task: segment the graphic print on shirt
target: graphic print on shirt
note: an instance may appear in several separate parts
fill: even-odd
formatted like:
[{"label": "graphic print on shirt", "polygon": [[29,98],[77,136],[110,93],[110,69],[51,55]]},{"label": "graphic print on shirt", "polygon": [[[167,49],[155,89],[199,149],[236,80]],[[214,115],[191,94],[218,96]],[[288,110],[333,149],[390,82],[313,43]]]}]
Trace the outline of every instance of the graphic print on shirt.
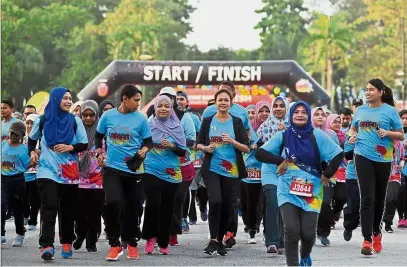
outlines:
[{"label": "graphic print on shirt", "polygon": [[[394,143],[392,139],[388,147],[378,144],[375,148],[376,152],[377,152],[386,160],[392,160],[393,156],[393,151]],[[363,121],[359,122],[359,131],[370,132],[376,132],[379,127],[380,129],[380,127],[379,123],[371,121]]]},{"label": "graphic print on shirt", "polygon": [[25,172],[30,162],[30,158],[28,155],[28,148],[24,145],[20,145],[16,147],[11,147],[8,143],[8,141],[4,141],[2,144],[1,159],[1,173],[4,175],[13,175],[20,174]]},{"label": "graphic print on shirt", "polygon": [[[151,153],[156,158],[158,158],[164,160],[168,157],[178,158],[179,163],[180,161],[180,157],[178,157],[171,151],[167,148],[160,144],[154,144],[153,147],[149,153]],[[181,165],[179,164],[178,163],[176,167],[164,168],[164,173],[170,176],[173,180],[177,181],[181,181],[182,179],[181,169]],[[169,139],[173,140],[170,138],[169,138]],[[162,164],[161,167],[162,169]]]},{"label": "graphic print on shirt", "polygon": [[[226,159],[222,159],[220,165],[221,166],[225,169],[223,170],[234,176],[238,176],[238,171],[236,163],[234,164],[228,160]],[[228,149],[230,145],[229,143],[223,142],[222,137],[223,136],[212,136],[210,139],[210,143],[216,145],[216,149]],[[216,133],[216,126],[211,126],[211,127]]]},{"label": "graphic print on shirt", "polygon": [[[88,152],[91,159],[90,161],[89,168],[87,175],[87,177],[85,173],[80,173],[80,175],[79,188],[90,189],[101,189],[102,187],[102,168],[98,165],[98,161],[96,157],[97,153],[96,152],[95,146],[92,147]],[[81,152],[77,154],[80,160],[81,160],[85,152]]]},{"label": "graphic print on shirt", "polygon": [[125,145],[130,142],[131,135],[130,134],[130,129],[126,126],[115,126],[117,127],[113,127],[112,132],[109,133],[109,138],[113,144],[120,145]]}]

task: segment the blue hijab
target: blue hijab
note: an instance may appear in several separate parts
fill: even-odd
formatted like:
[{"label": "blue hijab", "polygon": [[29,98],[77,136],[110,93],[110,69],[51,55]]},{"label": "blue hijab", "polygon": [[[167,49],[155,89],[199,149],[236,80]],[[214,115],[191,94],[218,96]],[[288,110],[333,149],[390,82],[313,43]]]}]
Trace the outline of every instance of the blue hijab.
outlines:
[{"label": "blue hijab", "polygon": [[[311,109],[308,103],[301,101],[297,101],[290,109],[290,127],[285,131],[284,135],[284,139],[285,151],[287,158],[294,159],[314,169],[318,169],[318,163],[316,157],[316,153],[312,144],[311,138],[311,134],[313,130],[311,114]],[[306,125],[299,127],[294,125],[293,120],[293,116],[295,109],[300,105],[305,107],[308,115],[308,119]]]},{"label": "blue hijab", "polygon": [[67,111],[63,111],[60,106],[62,100],[65,93],[70,91],[66,88],[62,87],[56,87],[51,91],[49,101],[45,109],[44,114],[44,119],[45,119],[43,128],[45,140],[46,140],[48,147],[53,148],[57,144],[70,144],[75,134],[74,132],[75,116]]}]

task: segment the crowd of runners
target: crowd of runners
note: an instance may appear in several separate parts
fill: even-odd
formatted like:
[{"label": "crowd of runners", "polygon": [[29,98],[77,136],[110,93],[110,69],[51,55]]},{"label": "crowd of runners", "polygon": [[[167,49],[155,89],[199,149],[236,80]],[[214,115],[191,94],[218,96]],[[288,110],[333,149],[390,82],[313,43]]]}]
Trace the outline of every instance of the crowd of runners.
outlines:
[{"label": "crowd of runners", "polygon": [[105,260],[116,261],[125,251],[128,259],[140,259],[138,241],[145,239],[144,254],[153,254],[157,248],[162,255],[170,254],[169,247],[178,245],[178,236],[187,231],[200,219],[209,223],[209,240],[202,240],[203,254],[227,256],[229,249],[236,245],[238,218],[242,216],[248,244],[254,244],[263,239],[266,253],[285,255],[287,266],[312,266],[311,252],[316,240],[326,246],[330,244],[329,234],[343,215],[343,238],[347,241],[351,240],[353,231],[360,225],[362,233],[361,252],[364,256],[382,252],[382,224],[386,232],[392,233],[396,211],[399,219],[396,228],[407,228],[406,152],[404,140],[407,129],[407,110],[397,111],[391,89],[379,79],[371,79],[366,86],[366,104],[360,99],[354,99],[352,107],[344,107],[335,114],[323,107],[313,107],[304,101],[290,102],[280,95],[270,102],[262,101],[245,108],[233,102],[236,92],[233,83],[223,81],[202,115],[188,109],[188,94],[165,86],[145,115],[138,111],[143,94],[136,86],[126,84],[121,91],[119,107],[107,99],[99,104],[92,100],[79,101],[73,105],[71,92],[62,86],[53,89],[43,115],[37,115],[35,106],[25,106],[23,114],[13,111],[14,107],[12,101],[2,100],[1,107],[2,124],[1,211],[1,243],[6,245],[5,224],[11,217],[14,221],[16,236],[12,243],[13,248],[23,246],[26,231],[39,231],[40,257],[46,261],[53,260],[56,248],[55,228],[57,219],[61,258],[71,258],[74,251],[84,246],[88,252],[97,252],[97,240],[106,235],[110,248]]}]

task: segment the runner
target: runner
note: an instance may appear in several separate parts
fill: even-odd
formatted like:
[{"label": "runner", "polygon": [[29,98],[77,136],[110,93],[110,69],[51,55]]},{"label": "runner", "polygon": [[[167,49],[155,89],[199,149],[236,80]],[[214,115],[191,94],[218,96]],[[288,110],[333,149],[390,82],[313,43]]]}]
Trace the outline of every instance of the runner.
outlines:
[{"label": "runner", "polygon": [[[123,237],[127,243],[128,259],[139,259],[139,255],[137,247],[139,238],[137,231],[138,217],[138,205],[141,191],[140,180],[143,169],[135,168],[137,171],[131,171],[126,163],[133,157],[139,161],[144,160],[146,154],[152,146],[151,132],[147,120],[144,115],[137,111],[142,97],[142,92],[136,87],[132,85],[127,85],[123,87],[121,94],[121,104],[118,108],[109,110],[103,114],[97,128],[97,134],[95,142],[97,150],[97,157],[100,165],[104,167],[102,172],[103,180],[103,186],[105,193],[105,219],[106,231],[109,241],[110,249],[106,258],[107,261],[116,261],[123,253],[120,240],[121,230],[123,226],[125,230]],[[106,163],[102,148],[104,136],[106,135],[107,150]],[[121,211],[124,213],[123,225],[120,224]]]},{"label": "runner", "polygon": [[266,121],[270,114],[270,104],[265,101],[259,101],[255,107],[255,117],[252,126],[251,140],[250,153],[244,155],[246,168],[247,168],[248,175],[247,179],[243,179],[240,185],[240,202],[242,210],[242,218],[245,225],[245,230],[247,227],[248,233],[248,244],[256,244],[257,242],[255,237],[256,233],[260,232],[260,225],[263,215],[261,212],[264,200],[261,183],[261,162],[257,161],[255,157],[255,152],[257,149],[256,143],[258,139],[256,132],[260,125],[265,121]]},{"label": "runner", "polygon": [[76,102],[75,102],[73,106],[71,108],[70,112],[77,117],[80,117],[81,115],[81,103],[82,105],[83,101],[78,101]]},{"label": "runner", "polygon": [[361,222],[364,241],[362,246],[361,253],[365,255],[372,255],[372,249],[377,253],[381,252],[382,246],[381,224],[388,181],[390,176],[393,151],[393,140],[398,140],[402,141],[404,138],[403,127],[400,118],[394,106],[392,90],[385,85],[380,79],[373,79],[368,82],[366,90],[366,96],[368,103],[358,108],[355,113],[351,129],[353,132],[357,132],[357,135],[351,137],[350,143],[355,143],[355,163],[358,179],[361,197]]},{"label": "runner", "polygon": [[348,108],[342,108],[340,112],[341,121],[342,121],[341,127],[340,129],[342,132],[346,134],[349,130],[351,125],[352,115],[352,110]]},{"label": "runner", "polygon": [[[262,154],[268,152],[261,148],[256,153],[256,159],[262,162],[261,173],[262,171],[262,180],[263,190],[266,196],[266,206],[265,229],[265,244],[267,249],[267,253],[277,253],[282,254],[284,251],[284,246],[283,223],[277,200],[277,191],[278,177],[276,173],[277,169],[277,166],[273,164],[269,164],[261,160]],[[276,97],[271,104],[272,108],[272,112],[268,119],[259,127],[257,134],[261,137],[261,141],[265,143],[269,140],[276,134],[286,129],[290,126],[289,107],[288,99],[281,97]],[[261,147],[261,142],[257,144]]]},{"label": "runner", "polygon": [[101,218],[104,199],[104,192],[102,186],[102,170],[98,163],[96,156],[95,138],[97,125],[99,120],[99,110],[96,102],[92,100],[84,100],[81,105],[81,117],[84,124],[88,140],[87,150],[79,153],[79,164],[80,180],[78,192],[78,213],[75,222],[75,227],[76,239],[73,244],[73,248],[78,251],[81,247],[86,238],[86,248],[88,252],[97,252],[96,244],[101,225]]},{"label": "runner", "polygon": [[111,109],[115,108],[115,107],[114,103],[110,100],[106,99],[107,100],[103,100],[99,105],[99,109],[100,117],[104,114],[103,113]]},{"label": "runner", "polygon": [[[40,235],[39,244],[41,247],[41,259],[48,260],[54,260],[54,249],[56,217],[58,212],[60,213],[60,242],[62,245],[61,258],[72,258],[72,250],[71,245],[75,238],[74,229],[74,219],[76,212],[76,202],[71,200],[76,198],[79,180],[79,173],[77,161],[77,153],[86,150],[88,140],[86,134],[82,121],[77,117],[69,113],[72,103],[72,98],[69,90],[63,87],[56,87],[51,91],[50,100],[47,105],[43,116],[36,120],[28,140],[28,145],[32,162],[37,163],[39,159],[37,175],[37,182],[41,198]],[[40,156],[36,152],[37,140],[41,140],[40,144],[41,150]]]},{"label": "runner", "polygon": [[[397,207],[397,209],[399,217],[399,221],[397,225],[398,228],[407,228],[407,185],[406,187],[407,181],[407,165],[405,164],[401,172],[402,176],[400,191]],[[405,149],[407,155],[407,110],[403,110],[399,113],[402,121],[404,133],[404,140],[403,142]]]},{"label": "runner", "polygon": [[154,251],[154,244],[158,242],[160,254],[167,255],[170,253],[168,249],[172,219],[174,211],[174,200],[179,187],[182,183],[182,179],[180,157],[184,157],[186,153],[186,140],[183,128],[172,106],[172,101],[169,97],[162,95],[157,98],[154,105],[156,114],[150,121],[150,125],[152,133],[152,138],[154,145],[151,151],[147,155],[145,161],[145,172],[143,178],[143,186],[146,198],[146,203],[143,226],[142,237],[146,240],[145,252],[151,255]]},{"label": "runner", "polygon": [[250,123],[252,126],[255,120],[256,115],[255,114],[255,109],[256,105],[252,104],[246,107],[246,109],[248,113]]},{"label": "runner", "polygon": [[[286,262],[288,266],[312,266],[311,252],[315,241],[317,222],[323,196],[323,186],[328,184],[328,177],[332,177],[339,165],[343,157],[342,149],[337,145],[324,133],[318,129],[314,129],[311,122],[311,111],[309,105],[303,101],[299,101],[290,108],[290,127],[283,132],[279,132],[260,148],[268,153],[261,158],[263,162],[277,165],[278,183],[278,204],[281,210],[284,224]],[[298,257],[298,241],[301,241],[301,262]],[[323,172],[321,166],[322,161],[330,162]]]},{"label": "runner", "polygon": [[237,217],[237,204],[236,200],[239,189],[239,178],[247,178],[247,172],[244,163],[242,152],[249,153],[249,140],[244,126],[239,118],[229,114],[232,103],[233,96],[228,89],[219,89],[215,95],[215,101],[218,111],[212,116],[208,117],[203,120],[199,135],[197,148],[201,150],[205,153],[203,164],[201,169],[205,184],[208,190],[209,202],[209,222],[210,236],[211,240],[203,252],[212,256],[216,252],[221,255],[227,255],[227,252],[222,244],[222,241],[225,234],[230,239],[234,240],[232,232],[228,231],[228,223],[232,219],[229,217]]},{"label": "runner", "polygon": [[28,154],[27,146],[22,144],[26,130],[24,123],[20,121],[18,121],[11,124],[8,130],[9,134],[8,140],[2,142],[1,163],[2,163],[1,172],[1,240],[2,244],[6,244],[5,230],[6,218],[6,213],[9,207],[12,207],[14,212],[14,220],[16,235],[11,247],[21,247],[24,242],[25,233],[24,222],[24,212],[25,184],[24,173],[32,162]]},{"label": "runner", "polygon": [[28,116],[32,114],[36,114],[37,113],[36,111],[36,107],[32,105],[27,105],[24,109],[24,114],[23,112],[24,117],[24,121],[26,120]]},{"label": "runner", "polygon": [[9,100],[2,100],[1,105],[1,117],[2,121],[1,130],[1,140],[2,142],[6,140],[8,140],[9,135],[8,130],[11,124],[19,120],[17,119],[12,116],[13,112],[14,105],[12,104],[14,103]]}]

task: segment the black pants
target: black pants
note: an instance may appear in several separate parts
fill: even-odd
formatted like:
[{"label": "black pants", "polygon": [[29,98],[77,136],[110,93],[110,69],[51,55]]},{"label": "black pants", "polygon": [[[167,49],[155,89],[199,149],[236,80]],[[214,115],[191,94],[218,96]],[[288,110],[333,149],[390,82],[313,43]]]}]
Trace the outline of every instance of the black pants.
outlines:
[{"label": "black pants", "polygon": [[38,178],[37,182],[41,199],[40,219],[41,225],[39,243],[40,247],[46,247],[50,246],[53,247],[55,236],[55,228],[57,213],[58,215],[60,224],[59,226],[60,232],[59,232],[61,244],[71,244],[75,239],[74,226],[74,222],[77,210],[76,211],[78,185],[62,184],[56,182],[50,179],[42,178]]},{"label": "black pants", "polygon": [[183,218],[185,218],[189,217],[190,221],[197,221],[196,204],[196,194],[197,190],[190,190],[189,194],[188,192],[184,203],[183,214]]},{"label": "black pants", "polygon": [[86,239],[86,248],[91,248],[95,246],[97,241],[98,235],[98,231],[100,231],[101,225],[101,218],[104,201],[104,191],[101,189],[85,189],[79,188],[78,191],[77,215],[75,223],[75,232],[78,239]]},{"label": "black pants", "polygon": [[240,182],[240,203],[242,211],[242,218],[244,223],[249,230],[254,230],[258,231],[259,229],[262,217],[262,209],[261,207],[263,203],[262,190],[262,183],[250,183]]},{"label": "black pants", "polygon": [[142,234],[142,238],[146,240],[153,238],[157,238],[157,242],[160,248],[167,248],[168,246],[173,217],[174,202],[175,196],[181,183],[174,183],[168,182],[150,174],[143,174],[143,187],[146,198],[146,203],[144,215],[144,220]]},{"label": "black pants", "polygon": [[376,162],[369,160],[369,159],[359,155],[355,155],[355,165],[358,178],[361,200],[361,216],[362,234],[365,240],[371,242],[372,240],[372,233],[377,235],[381,233],[381,223],[383,215],[387,187],[391,169],[391,162]]},{"label": "black pants", "polygon": [[26,190],[25,189],[26,195],[26,205],[25,218],[29,218],[28,223],[28,225],[32,225],[36,226],[38,222],[37,221],[38,216],[41,204],[41,200],[36,180],[32,180],[34,181],[25,182]]},{"label": "black pants", "polygon": [[331,225],[332,227],[334,221],[333,216],[334,215],[333,210],[331,205],[332,199],[334,195],[335,190],[334,186],[336,186],[330,182],[328,186],[324,186],[324,190],[323,201],[321,207],[320,213],[318,219],[317,235],[323,237],[327,237],[330,235],[331,229]]},{"label": "black pants", "polygon": [[388,184],[385,203],[385,209],[383,217],[383,222],[387,224],[388,225],[392,225],[396,210],[397,206],[397,202],[399,197],[400,189],[400,183],[393,181]]},{"label": "black pants", "polygon": [[311,254],[312,248],[315,243],[316,235],[316,230],[318,218],[318,213],[314,212],[309,212],[305,211],[300,208],[289,203],[284,203],[280,208],[283,220],[284,228],[284,239],[286,259],[287,266],[299,266],[298,249],[299,240],[301,243],[301,248],[300,250],[301,258],[306,258]]},{"label": "black pants", "polygon": [[242,180],[238,179],[237,194],[233,196],[233,198],[231,206],[230,213],[229,217],[226,231],[228,232],[232,232],[234,235],[235,238],[238,230],[238,223],[239,199],[239,190],[241,181]]},{"label": "black pants", "polygon": [[200,186],[198,186],[197,195],[197,197],[199,201],[199,208],[200,212],[204,212],[207,211],[208,197],[208,193],[206,187]]},{"label": "black pants", "polygon": [[344,220],[343,224],[344,228],[348,231],[352,231],[356,229],[358,227],[360,220],[360,196],[358,183],[356,179],[347,179],[346,181],[348,194],[347,207],[345,207],[344,212]]},{"label": "black pants", "polygon": [[16,234],[20,235],[24,235],[25,231],[24,224],[24,210],[25,206],[24,202],[25,194],[25,181],[23,173],[11,176],[1,175],[1,236],[5,236],[6,231],[5,230],[6,219],[7,211],[12,207],[14,214],[14,221],[16,230]]},{"label": "black pants", "polygon": [[207,189],[209,201],[209,212],[208,216],[209,222],[209,227],[211,239],[217,239],[221,242],[227,230],[229,220],[235,211],[237,217],[237,208],[232,206],[238,204],[234,202],[238,195],[239,185],[240,180],[235,178],[229,178],[218,174],[213,172],[209,172],[209,177],[203,177]]},{"label": "black pants", "polygon": [[123,226],[125,230],[123,234],[123,238],[130,246],[137,246],[140,235],[137,230],[138,220],[139,200],[142,188],[140,187],[141,175],[121,171],[113,168],[105,167],[103,170],[103,186],[105,193],[105,220],[106,232],[109,240],[109,244],[111,247],[120,246],[121,226],[121,215],[123,212]]},{"label": "black pants", "polygon": [[171,230],[171,235],[178,235],[182,234],[182,224],[183,212],[184,204],[187,194],[189,194],[189,188],[192,182],[193,181],[182,181],[181,185],[179,186],[175,196],[174,203],[173,212],[173,216]]},{"label": "black pants", "polygon": [[399,219],[407,219],[407,185],[406,187],[407,181],[407,177],[403,175],[401,180],[401,184],[398,201],[397,204],[397,209],[399,217]]},{"label": "black pants", "polygon": [[347,201],[347,196],[348,194],[347,187],[346,183],[338,182],[335,185],[334,189],[334,193],[332,201],[333,211],[334,214],[340,213],[343,209],[345,204]]}]

